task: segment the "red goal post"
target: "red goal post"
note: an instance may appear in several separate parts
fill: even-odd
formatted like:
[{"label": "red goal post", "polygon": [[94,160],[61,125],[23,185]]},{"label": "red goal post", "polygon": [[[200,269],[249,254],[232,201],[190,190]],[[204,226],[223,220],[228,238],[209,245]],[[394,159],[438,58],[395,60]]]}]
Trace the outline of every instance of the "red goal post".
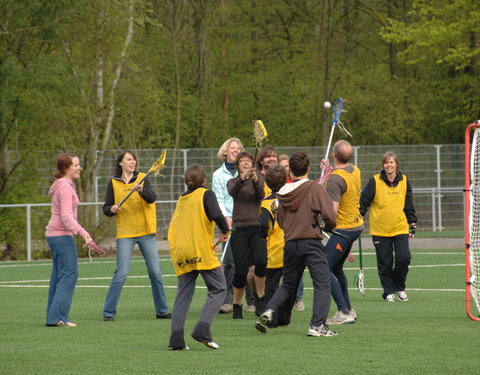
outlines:
[{"label": "red goal post", "polygon": [[466,266],[465,271],[466,293],[466,312],[469,318],[475,321],[480,321],[479,313],[480,311],[480,120],[467,126],[465,134],[465,232],[465,262]]}]

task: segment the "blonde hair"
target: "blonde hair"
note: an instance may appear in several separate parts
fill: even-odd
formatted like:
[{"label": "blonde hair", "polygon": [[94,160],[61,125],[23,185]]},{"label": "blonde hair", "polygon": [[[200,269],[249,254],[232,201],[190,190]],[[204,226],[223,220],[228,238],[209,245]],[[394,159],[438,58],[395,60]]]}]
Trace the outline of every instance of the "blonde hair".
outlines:
[{"label": "blonde hair", "polygon": [[227,139],[222,145],[217,154],[218,159],[225,161],[226,159],[226,155],[227,150],[232,142],[237,142],[240,148],[240,151],[243,151],[243,145],[239,138],[234,137]]},{"label": "blonde hair", "polygon": [[279,163],[284,160],[288,160],[287,161],[289,160],[289,156],[285,154],[282,154],[277,157],[278,161],[278,163]]}]

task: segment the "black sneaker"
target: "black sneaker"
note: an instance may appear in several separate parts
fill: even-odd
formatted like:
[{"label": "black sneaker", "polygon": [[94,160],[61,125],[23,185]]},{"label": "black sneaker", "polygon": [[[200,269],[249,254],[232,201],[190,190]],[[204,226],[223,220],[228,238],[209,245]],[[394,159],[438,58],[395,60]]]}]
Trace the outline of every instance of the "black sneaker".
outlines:
[{"label": "black sneaker", "polygon": [[114,321],[114,317],[110,315],[107,315],[103,317],[103,321]]},{"label": "black sneaker", "polygon": [[171,313],[168,313],[164,314],[156,314],[156,318],[159,319],[170,319],[172,318],[172,314]]},{"label": "black sneaker", "polygon": [[235,319],[243,319],[242,306],[241,304],[233,304],[233,311],[232,318]]}]

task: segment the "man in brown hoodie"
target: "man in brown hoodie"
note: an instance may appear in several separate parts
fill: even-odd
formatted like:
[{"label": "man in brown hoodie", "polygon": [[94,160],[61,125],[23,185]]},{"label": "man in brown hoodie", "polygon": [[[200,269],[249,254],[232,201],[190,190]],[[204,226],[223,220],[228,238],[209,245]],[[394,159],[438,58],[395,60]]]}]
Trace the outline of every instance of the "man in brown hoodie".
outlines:
[{"label": "man in brown hoodie", "polygon": [[[294,179],[293,183],[287,184],[276,194],[279,201],[278,222],[280,226],[284,231],[285,244],[284,253],[284,267],[283,284],[279,287],[261,315],[256,325],[257,330],[265,334],[273,314],[286,299],[295,294],[306,265],[312,278],[314,291],[313,306],[313,313],[307,335],[312,336],[337,336],[336,332],[330,330],[325,323],[329,312],[331,295],[329,270],[326,257],[326,250],[322,242],[323,237],[322,230],[331,231],[336,225],[335,213],[332,201],[322,186],[308,179],[309,161],[307,154],[303,152],[296,152],[289,158],[290,170]],[[319,214],[323,220],[325,227],[321,227],[318,218]]]}]

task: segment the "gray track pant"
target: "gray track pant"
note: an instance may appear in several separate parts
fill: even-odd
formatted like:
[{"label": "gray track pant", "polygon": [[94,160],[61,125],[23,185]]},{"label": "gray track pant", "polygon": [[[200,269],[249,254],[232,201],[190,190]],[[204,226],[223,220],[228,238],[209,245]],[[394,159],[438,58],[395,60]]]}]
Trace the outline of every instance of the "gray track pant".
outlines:
[{"label": "gray track pant", "polygon": [[180,347],[185,346],[184,333],[184,326],[187,314],[194,295],[196,279],[200,273],[208,289],[207,299],[204,305],[199,319],[191,336],[208,341],[212,341],[210,327],[224,301],[226,292],[226,286],[225,279],[222,268],[220,267],[211,270],[207,270],[193,271],[182,275],[178,277],[178,286],[175,303],[174,303],[171,327],[171,334],[169,346],[176,347]]}]

